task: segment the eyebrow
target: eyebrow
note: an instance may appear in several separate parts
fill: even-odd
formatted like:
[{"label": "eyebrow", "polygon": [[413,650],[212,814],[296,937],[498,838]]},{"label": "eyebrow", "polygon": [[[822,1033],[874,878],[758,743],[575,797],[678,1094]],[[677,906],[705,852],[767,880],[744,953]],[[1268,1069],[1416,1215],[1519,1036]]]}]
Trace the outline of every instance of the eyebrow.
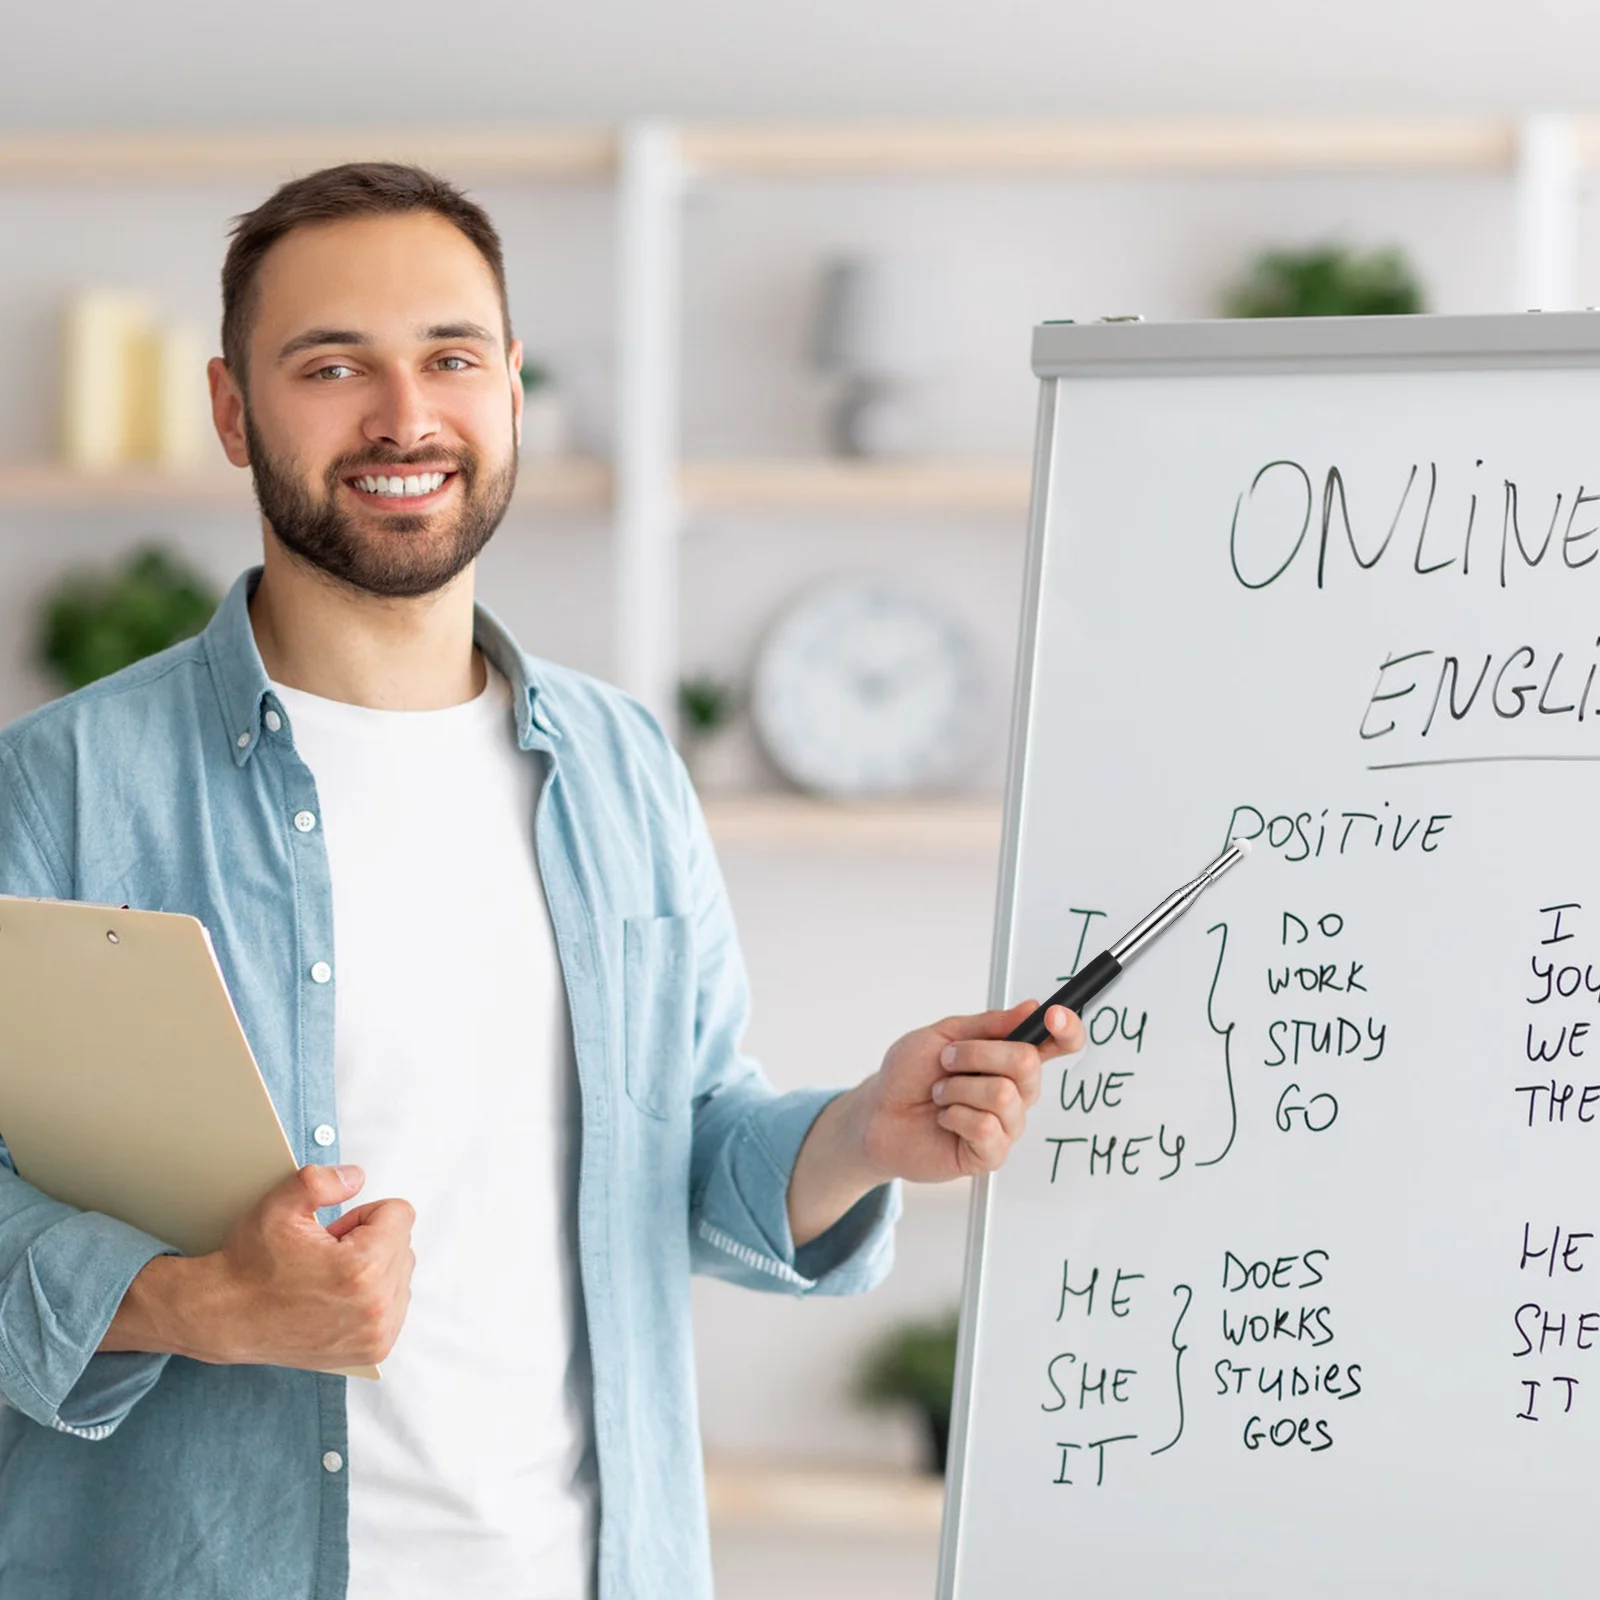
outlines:
[{"label": "eyebrow", "polygon": [[[280,364],[307,350],[332,346],[362,347],[372,344],[368,335],[355,330],[326,327],[307,329],[289,340],[280,350],[277,358]],[[480,325],[469,321],[435,324],[420,331],[420,341],[427,343],[453,340],[474,341],[490,344],[496,343],[494,335]]]}]

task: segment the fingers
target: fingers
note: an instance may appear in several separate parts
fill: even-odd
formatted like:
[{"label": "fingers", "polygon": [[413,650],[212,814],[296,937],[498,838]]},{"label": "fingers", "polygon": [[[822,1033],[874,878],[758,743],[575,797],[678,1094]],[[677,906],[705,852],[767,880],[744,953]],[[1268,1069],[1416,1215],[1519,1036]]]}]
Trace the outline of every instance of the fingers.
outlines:
[{"label": "fingers", "polygon": [[414,1209],[409,1203],[401,1199],[390,1198],[374,1202],[359,1209],[365,1214],[359,1225],[372,1245],[378,1248],[399,1248],[408,1244],[415,1219]]},{"label": "fingers", "polygon": [[958,1137],[970,1149],[974,1163],[982,1170],[995,1171],[1002,1165],[1012,1142],[999,1117],[990,1112],[963,1105],[954,1105],[939,1111],[937,1118],[939,1125]]},{"label": "fingers", "polygon": [[262,1202],[262,1211],[290,1213],[299,1216],[308,1216],[325,1207],[341,1204],[359,1192],[366,1178],[360,1168],[352,1166],[329,1166],[312,1164],[303,1167],[268,1193]]},{"label": "fingers", "polygon": [[972,1040],[945,1046],[940,1056],[940,1065],[948,1075],[992,1074],[1011,1079],[1022,1090],[1026,1103],[1031,1105],[1038,1097],[1041,1076],[1039,1050],[1031,1045],[999,1040]]},{"label": "fingers", "polygon": [[368,1224],[374,1212],[386,1202],[370,1202],[351,1208],[327,1225],[327,1231],[333,1238],[342,1238],[355,1229]]},{"label": "fingers", "polygon": [[931,1096],[942,1107],[963,1107],[988,1114],[997,1124],[1008,1143],[1019,1137],[1025,1127],[1027,1103],[1018,1084],[1007,1076],[954,1076],[936,1081]]},{"label": "fingers", "polygon": [[1036,1002],[1023,1001],[1009,1008],[991,1010],[975,1014],[949,1016],[936,1025],[936,1031],[949,1040],[978,1039],[1002,1039],[1034,1009]]},{"label": "fingers", "polygon": [[[1036,1009],[1037,1001],[1026,999],[1007,1009],[998,1009],[967,1016],[951,1016],[936,1025],[936,1031],[947,1039],[956,1042],[972,1040],[1004,1041],[1009,1034]],[[1082,1023],[1075,1013],[1060,1005],[1052,1005],[1046,1012],[1045,1023],[1051,1037],[1040,1049],[1045,1058],[1082,1049],[1086,1041]]]}]

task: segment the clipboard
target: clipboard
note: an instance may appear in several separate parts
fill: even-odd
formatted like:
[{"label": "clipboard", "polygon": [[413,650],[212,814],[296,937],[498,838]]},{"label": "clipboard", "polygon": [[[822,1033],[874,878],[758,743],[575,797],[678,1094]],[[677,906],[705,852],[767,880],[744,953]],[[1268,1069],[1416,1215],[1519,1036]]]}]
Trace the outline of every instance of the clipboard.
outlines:
[{"label": "clipboard", "polygon": [[[205,926],[189,915],[0,895],[0,1130],[21,1177],[58,1201],[118,1218],[193,1256],[220,1248],[233,1224],[298,1166],[233,1004]],[[341,1375],[378,1378],[377,1367],[339,1369]]]}]

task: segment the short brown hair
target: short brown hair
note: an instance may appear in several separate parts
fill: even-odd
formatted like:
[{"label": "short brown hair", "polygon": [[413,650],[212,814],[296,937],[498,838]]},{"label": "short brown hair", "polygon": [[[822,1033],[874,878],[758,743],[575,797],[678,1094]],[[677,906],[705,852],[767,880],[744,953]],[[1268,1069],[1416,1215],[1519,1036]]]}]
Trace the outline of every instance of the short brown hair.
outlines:
[{"label": "short brown hair", "polygon": [[256,289],[261,263],[272,246],[297,227],[359,217],[432,212],[453,224],[477,249],[492,272],[497,288],[508,343],[511,335],[502,244],[487,213],[451,183],[417,166],[390,162],[358,162],[333,166],[286,182],[258,207],[235,218],[222,273],[222,342],[224,361],[242,384],[247,374],[249,339],[256,308]]}]

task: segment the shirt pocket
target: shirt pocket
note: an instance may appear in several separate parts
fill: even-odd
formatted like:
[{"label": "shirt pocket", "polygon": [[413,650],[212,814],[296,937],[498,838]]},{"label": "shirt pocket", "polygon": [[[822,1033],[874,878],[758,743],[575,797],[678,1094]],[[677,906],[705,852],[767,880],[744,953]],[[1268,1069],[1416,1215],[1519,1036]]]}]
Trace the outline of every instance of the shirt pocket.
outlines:
[{"label": "shirt pocket", "polygon": [[625,1088],[628,1096],[644,1114],[663,1121],[688,1108],[694,1040],[695,990],[691,920],[687,915],[624,917],[623,1019]]}]

